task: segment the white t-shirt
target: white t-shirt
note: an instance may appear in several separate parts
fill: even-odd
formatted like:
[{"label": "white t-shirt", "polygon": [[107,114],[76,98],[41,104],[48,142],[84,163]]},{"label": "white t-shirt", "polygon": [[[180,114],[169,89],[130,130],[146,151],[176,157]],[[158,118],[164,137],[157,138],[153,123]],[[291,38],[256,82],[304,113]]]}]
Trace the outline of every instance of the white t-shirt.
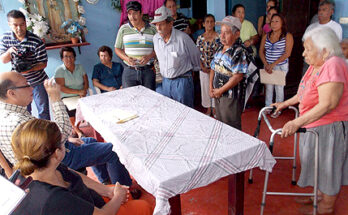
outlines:
[{"label": "white t-shirt", "polygon": [[[316,22],[308,26],[305,32],[305,33],[317,27],[328,27],[332,29],[336,34],[340,42],[342,39],[342,28],[340,24],[332,20],[329,20],[331,21],[325,24],[321,24],[318,22]],[[303,38],[302,39],[303,41]]]}]

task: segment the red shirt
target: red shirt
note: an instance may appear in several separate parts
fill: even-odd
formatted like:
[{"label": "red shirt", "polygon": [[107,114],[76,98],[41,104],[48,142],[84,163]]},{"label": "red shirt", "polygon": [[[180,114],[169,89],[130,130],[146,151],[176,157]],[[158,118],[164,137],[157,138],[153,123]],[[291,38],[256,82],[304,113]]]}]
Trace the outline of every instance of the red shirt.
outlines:
[{"label": "red shirt", "polygon": [[337,121],[348,121],[348,67],[346,62],[342,58],[334,56],[327,60],[316,74],[312,75],[313,69],[311,65],[300,82],[299,88],[297,93],[299,100],[299,106],[300,116],[304,115],[307,111],[311,110],[314,106],[318,104],[319,100],[318,87],[323,84],[330,82],[336,82],[343,83],[344,85],[343,93],[338,105],[335,109],[321,117],[320,119],[303,127],[309,128],[323,125],[330,124]]}]

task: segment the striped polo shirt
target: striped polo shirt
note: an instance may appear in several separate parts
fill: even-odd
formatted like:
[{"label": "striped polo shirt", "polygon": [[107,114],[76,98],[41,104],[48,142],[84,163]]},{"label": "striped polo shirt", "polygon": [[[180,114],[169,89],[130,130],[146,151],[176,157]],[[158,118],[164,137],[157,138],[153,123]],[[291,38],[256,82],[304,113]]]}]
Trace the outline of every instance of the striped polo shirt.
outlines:
[{"label": "striped polo shirt", "polygon": [[[153,36],[157,33],[156,28],[148,23],[145,23],[145,27],[138,31],[130,22],[121,26],[118,32],[117,37],[115,43],[115,48],[123,49],[128,56],[139,59],[144,56],[152,53],[154,45],[153,44]],[[150,64],[154,61],[152,58],[148,64]],[[126,61],[123,62],[127,65],[129,64]]]},{"label": "striped polo shirt", "polygon": [[[266,38],[265,47],[265,55],[266,61],[270,64],[271,64],[281,57],[285,52],[286,46],[286,37],[281,38],[281,39],[274,43],[272,43],[269,39],[269,33]],[[288,63],[288,58],[278,64],[276,65],[283,65],[287,63]]]},{"label": "striped polo shirt", "polygon": [[189,26],[189,22],[187,17],[186,17],[181,13],[177,13],[177,18],[178,19],[174,20],[173,25],[174,28],[181,31],[185,31],[185,29]]},{"label": "striped polo shirt", "polygon": [[[15,36],[13,32],[7,32],[1,37],[0,42],[0,55],[6,52],[9,48],[13,46],[17,48],[18,52],[25,53],[30,53],[26,59],[27,61],[32,63],[34,66],[39,63],[46,63],[48,59],[46,50],[45,49],[45,45],[41,39],[37,36],[29,31],[27,31],[24,41],[19,41]],[[31,85],[41,84],[48,77],[44,70],[38,70],[36,71],[32,71],[23,75]],[[11,58],[11,62],[13,69],[14,67],[13,62]]]}]

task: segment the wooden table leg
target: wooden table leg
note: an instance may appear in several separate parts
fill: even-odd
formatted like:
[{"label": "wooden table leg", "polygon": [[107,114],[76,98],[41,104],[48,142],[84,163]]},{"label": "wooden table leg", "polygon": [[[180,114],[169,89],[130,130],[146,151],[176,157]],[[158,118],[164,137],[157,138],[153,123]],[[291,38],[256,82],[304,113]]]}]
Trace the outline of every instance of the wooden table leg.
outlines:
[{"label": "wooden table leg", "polygon": [[174,215],[181,215],[181,205],[180,194],[177,195],[169,199],[170,206],[171,208],[171,213],[169,214]]},{"label": "wooden table leg", "polygon": [[242,173],[239,173],[228,176],[228,215],[243,215],[244,211],[244,172],[240,172]]}]

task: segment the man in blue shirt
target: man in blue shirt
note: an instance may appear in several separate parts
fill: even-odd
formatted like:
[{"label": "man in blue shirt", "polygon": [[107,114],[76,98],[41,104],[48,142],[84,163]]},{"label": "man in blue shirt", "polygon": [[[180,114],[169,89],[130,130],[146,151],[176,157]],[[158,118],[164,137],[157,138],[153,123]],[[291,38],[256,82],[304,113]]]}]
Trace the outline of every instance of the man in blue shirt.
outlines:
[{"label": "man in blue shirt", "polygon": [[173,28],[173,19],[171,16],[171,11],[163,5],[155,11],[155,15],[152,23],[155,24],[158,32],[153,39],[155,51],[159,62],[160,72],[163,77],[162,86],[160,92],[164,95],[188,106],[193,108],[193,94],[194,90],[192,72],[200,70],[200,53],[194,42],[192,40],[187,34]]},{"label": "man in blue shirt", "polygon": [[[39,118],[50,120],[48,96],[43,84],[44,80],[48,78],[44,70],[47,65],[47,53],[45,49],[45,45],[39,37],[32,33],[26,30],[26,19],[23,13],[17,10],[12,10],[7,15],[8,23],[11,29],[11,31],[4,33],[0,40],[0,59],[2,63],[7,63],[11,61],[12,69],[22,74],[33,88],[34,100],[38,110]],[[27,107],[28,111],[31,112],[31,103]]]},{"label": "man in blue shirt", "polygon": [[102,92],[107,92],[119,89],[122,87],[122,79],[123,67],[120,63],[112,62],[112,51],[110,47],[106,46],[103,46],[98,49],[98,55],[100,59],[101,63],[95,65],[93,71],[92,79],[93,83],[94,86],[98,87],[101,91]]}]

